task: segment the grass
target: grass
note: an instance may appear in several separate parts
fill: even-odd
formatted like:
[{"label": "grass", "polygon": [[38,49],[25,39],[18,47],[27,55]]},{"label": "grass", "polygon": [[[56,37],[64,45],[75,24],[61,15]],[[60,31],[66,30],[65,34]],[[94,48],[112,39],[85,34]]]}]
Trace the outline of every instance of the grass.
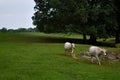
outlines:
[{"label": "grass", "polygon": [[[20,33],[23,34],[31,35],[35,36],[48,37],[52,37],[56,38],[54,37],[61,38],[71,38],[82,39],[83,37],[84,36],[74,33],[69,34],[59,33],[41,33],[35,32],[33,33],[29,32],[31,33],[27,32],[29,33]],[[89,37],[90,36],[87,36],[87,40]]]},{"label": "grass", "polygon": [[[95,63],[93,64],[91,64],[89,60],[86,60],[81,58],[77,60],[74,59],[69,56],[66,56],[64,53],[63,43],[46,43],[41,42],[43,38],[44,37],[41,37],[39,33],[38,36],[36,32],[35,34],[29,33],[31,34],[25,33],[19,33],[21,34],[15,33],[0,33],[0,35],[3,37],[0,37],[0,80],[118,80],[120,77],[120,62],[111,62],[110,64],[106,62],[102,62],[102,65],[100,66]],[[75,53],[77,54],[81,53],[79,52],[87,51],[90,45],[76,44]],[[119,52],[120,52],[120,48],[116,48],[104,47],[108,50]],[[38,41],[40,38],[40,42]],[[36,34],[37,36],[34,35]]]}]

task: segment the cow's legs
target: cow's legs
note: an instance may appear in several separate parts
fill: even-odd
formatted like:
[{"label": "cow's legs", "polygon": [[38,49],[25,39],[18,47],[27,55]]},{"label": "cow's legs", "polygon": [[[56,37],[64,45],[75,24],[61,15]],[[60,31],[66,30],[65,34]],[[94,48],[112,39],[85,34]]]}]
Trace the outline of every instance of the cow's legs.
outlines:
[{"label": "cow's legs", "polygon": [[97,61],[98,59],[98,64],[101,65],[100,60],[98,56],[96,56]]}]

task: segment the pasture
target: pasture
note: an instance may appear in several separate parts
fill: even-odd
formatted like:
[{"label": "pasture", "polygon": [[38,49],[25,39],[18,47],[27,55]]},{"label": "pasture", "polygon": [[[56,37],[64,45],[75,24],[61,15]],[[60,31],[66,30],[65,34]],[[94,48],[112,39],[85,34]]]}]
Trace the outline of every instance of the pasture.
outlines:
[{"label": "pasture", "polygon": [[[47,34],[46,35],[39,33],[0,33],[0,76],[0,80],[116,80],[120,79],[120,61],[116,62],[112,61],[109,63],[107,61],[101,62],[102,65],[100,66],[95,63],[92,64],[89,60],[81,58],[76,60],[71,57],[64,54],[64,52],[63,43],[48,43],[46,39],[43,38],[47,36],[51,36]],[[91,45],[76,44],[75,53],[78,54],[81,52],[86,51],[88,51],[88,49]],[[109,51],[120,52],[120,48],[118,47],[119,48],[104,47]],[[75,35],[71,36],[69,37],[78,37]],[[59,37],[62,34],[58,34]]]}]

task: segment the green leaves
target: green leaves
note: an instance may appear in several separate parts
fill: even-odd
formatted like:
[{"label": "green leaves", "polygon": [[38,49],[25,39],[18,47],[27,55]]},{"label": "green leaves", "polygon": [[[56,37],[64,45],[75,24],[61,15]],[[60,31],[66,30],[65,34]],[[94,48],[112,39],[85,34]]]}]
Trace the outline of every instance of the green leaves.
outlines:
[{"label": "green leaves", "polygon": [[[65,32],[63,31],[70,32],[77,32],[75,31],[76,29],[78,33],[79,32],[90,35],[89,34],[89,33],[94,35],[94,34],[98,36],[96,37],[101,37],[101,34],[104,35],[115,35],[115,29],[117,29],[118,24],[116,14],[116,10],[118,10],[115,4],[114,5],[114,0],[68,0],[70,1],[64,0],[34,0],[36,3],[35,7],[34,7],[36,11],[35,12],[33,17],[32,17],[34,25],[36,25],[39,30],[43,32],[45,32],[50,29],[50,32],[54,32],[59,30],[59,32]],[[109,28],[113,30],[112,34],[106,31],[108,31],[108,27]],[[92,29],[94,25],[95,29],[90,30]],[[100,33],[102,30],[103,32],[100,34]],[[101,27],[103,28],[100,28]]]}]

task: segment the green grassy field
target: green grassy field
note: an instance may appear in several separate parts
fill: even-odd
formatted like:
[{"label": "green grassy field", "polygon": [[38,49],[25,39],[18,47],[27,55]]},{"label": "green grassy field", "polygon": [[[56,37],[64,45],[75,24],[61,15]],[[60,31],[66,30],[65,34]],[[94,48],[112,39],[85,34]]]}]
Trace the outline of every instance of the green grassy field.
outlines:
[{"label": "green grassy field", "polygon": [[[93,64],[88,60],[80,58],[81,59],[76,60],[69,56],[66,56],[64,53],[63,43],[49,43],[43,42],[45,36],[49,36],[48,34],[44,35],[35,33],[0,33],[0,76],[0,80],[119,80],[120,78],[120,62],[109,62],[111,63],[106,62],[102,62],[102,65],[100,66],[95,63]],[[90,45],[76,44],[75,53],[77,54],[81,53],[79,52],[87,51]],[[120,48],[118,48],[104,47],[109,51],[111,51],[120,52]]]}]

